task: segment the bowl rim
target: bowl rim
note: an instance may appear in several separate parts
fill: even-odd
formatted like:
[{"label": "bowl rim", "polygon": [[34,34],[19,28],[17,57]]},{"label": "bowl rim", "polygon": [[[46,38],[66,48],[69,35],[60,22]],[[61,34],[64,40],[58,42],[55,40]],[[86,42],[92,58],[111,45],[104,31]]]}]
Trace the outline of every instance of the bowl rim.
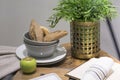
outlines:
[{"label": "bowl rim", "polygon": [[37,44],[31,44],[27,42],[24,40],[24,44],[35,46],[48,46],[56,44],[60,43],[59,42],[59,40],[56,41],[58,42],[52,43],[48,43],[50,44],[45,43]]},{"label": "bowl rim", "polygon": [[[29,37],[29,32],[28,32],[24,34],[24,41],[23,39],[24,43],[25,43],[32,45],[37,45],[35,46],[40,45],[51,45],[57,43],[59,43],[59,40],[56,40],[48,42],[41,42],[33,40],[30,39],[25,36],[28,35]],[[32,44],[30,44],[30,43],[31,43]]]}]

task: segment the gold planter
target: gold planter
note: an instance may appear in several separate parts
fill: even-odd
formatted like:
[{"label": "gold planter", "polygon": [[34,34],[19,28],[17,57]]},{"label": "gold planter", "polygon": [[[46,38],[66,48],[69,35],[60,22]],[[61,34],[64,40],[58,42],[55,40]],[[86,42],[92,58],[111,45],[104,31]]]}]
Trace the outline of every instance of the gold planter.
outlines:
[{"label": "gold planter", "polygon": [[72,45],[71,50],[71,55],[76,58],[83,59],[89,59],[93,57],[97,57],[99,55],[100,47],[100,23],[98,22],[80,22],[74,21],[70,23],[70,29],[71,45]]}]

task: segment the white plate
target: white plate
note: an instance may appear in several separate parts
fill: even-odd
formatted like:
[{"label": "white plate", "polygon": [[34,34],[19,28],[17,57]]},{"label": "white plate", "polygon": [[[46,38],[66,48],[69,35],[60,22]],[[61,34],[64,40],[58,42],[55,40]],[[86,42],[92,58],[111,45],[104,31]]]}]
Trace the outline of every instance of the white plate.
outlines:
[{"label": "white plate", "polygon": [[[39,66],[40,65],[48,65],[53,64],[59,62],[65,58],[66,54],[66,49],[64,47],[60,46],[58,46],[57,49],[53,55],[49,57],[45,58],[36,59],[36,60]],[[16,49],[16,54],[18,58],[22,59],[28,56],[28,55],[25,45],[24,44],[20,46]]]}]

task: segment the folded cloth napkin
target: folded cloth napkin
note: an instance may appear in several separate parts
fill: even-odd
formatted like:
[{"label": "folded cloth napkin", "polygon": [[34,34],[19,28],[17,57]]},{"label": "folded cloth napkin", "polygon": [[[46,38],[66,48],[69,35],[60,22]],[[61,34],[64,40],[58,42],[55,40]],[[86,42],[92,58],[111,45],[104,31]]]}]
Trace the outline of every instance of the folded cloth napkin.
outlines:
[{"label": "folded cloth napkin", "polygon": [[13,72],[17,71],[20,67],[19,63],[19,59],[17,58],[15,52],[16,54],[16,47],[4,46],[0,46],[0,79]]},{"label": "folded cloth napkin", "polygon": [[98,59],[98,61],[97,59],[95,63],[88,68],[84,74],[82,79],[80,80],[104,80],[109,73],[114,63],[114,61],[110,58],[106,57],[102,57]]}]

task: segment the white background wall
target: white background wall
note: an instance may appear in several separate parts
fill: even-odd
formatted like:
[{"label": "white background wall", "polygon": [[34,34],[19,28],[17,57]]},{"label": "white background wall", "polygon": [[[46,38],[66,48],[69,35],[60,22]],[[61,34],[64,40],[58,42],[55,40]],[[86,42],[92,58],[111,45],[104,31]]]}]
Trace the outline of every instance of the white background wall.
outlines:
[{"label": "white background wall", "polygon": [[[61,43],[71,42],[70,41],[70,30],[69,23],[62,20],[57,25],[55,29],[52,29],[48,27],[48,22],[46,21],[52,13],[53,12],[52,9],[58,4],[56,3],[60,0],[0,0],[0,45],[13,46],[18,46],[22,44],[23,44],[23,34],[28,31],[31,20],[31,19],[35,19],[38,23],[49,28],[51,31],[58,30],[66,30],[68,31],[68,35],[65,37],[61,39]],[[116,57],[117,57],[116,51],[115,51],[113,42],[112,41],[110,33],[109,35],[109,30],[105,22],[103,20],[101,23],[101,49],[107,52]],[[117,37],[119,43],[117,44],[120,44],[120,34],[120,26],[119,28],[120,22],[120,16],[119,16],[112,20],[114,28],[115,33]],[[114,2],[113,2],[117,8],[119,14],[120,12],[120,1],[118,0],[114,0]]]}]

